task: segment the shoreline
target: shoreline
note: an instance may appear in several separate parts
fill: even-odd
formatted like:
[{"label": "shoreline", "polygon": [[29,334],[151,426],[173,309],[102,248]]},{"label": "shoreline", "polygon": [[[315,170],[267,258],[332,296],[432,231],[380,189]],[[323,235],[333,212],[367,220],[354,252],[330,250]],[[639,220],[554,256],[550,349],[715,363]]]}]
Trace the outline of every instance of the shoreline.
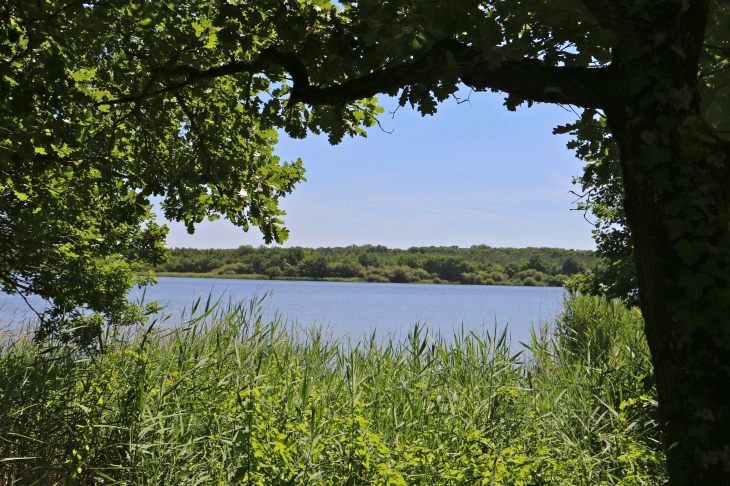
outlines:
[{"label": "shoreline", "polygon": [[[153,275],[154,277],[187,278],[220,279],[245,280],[268,280],[275,281],[279,280],[288,281],[329,282],[362,283],[375,283],[373,284],[386,283],[421,284],[442,285],[464,285],[487,286],[504,286],[517,287],[526,285],[517,285],[506,282],[500,282],[493,285],[487,284],[464,284],[456,282],[441,280],[437,282],[433,280],[423,280],[412,282],[389,282],[369,281],[365,279],[355,277],[351,278],[331,277],[327,277],[320,279],[316,279],[304,277],[288,277],[284,276],[273,278],[266,275],[256,274],[248,274],[222,275],[210,273],[176,272],[158,272]],[[533,287],[562,287],[564,286],[533,285]],[[137,276],[146,276],[149,274],[139,272]]]}]

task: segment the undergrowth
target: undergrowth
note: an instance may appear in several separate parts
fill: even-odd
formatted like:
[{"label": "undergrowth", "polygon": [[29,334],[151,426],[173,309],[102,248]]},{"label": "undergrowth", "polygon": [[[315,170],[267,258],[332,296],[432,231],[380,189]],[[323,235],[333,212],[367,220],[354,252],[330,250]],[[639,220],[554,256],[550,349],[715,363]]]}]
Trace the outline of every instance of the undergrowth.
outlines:
[{"label": "undergrowth", "polygon": [[617,303],[586,296],[571,296],[554,323],[534,332],[525,352],[515,352],[505,334],[461,332],[447,338],[430,336],[425,328],[416,325],[403,342],[344,342],[331,339],[323,329],[293,329],[279,320],[264,321],[260,301],[199,309],[174,328],[162,325],[106,335],[102,352],[79,351],[54,342],[37,343],[28,337],[4,337],[0,349],[0,485],[103,484],[154,485],[233,484],[256,485],[610,485],[659,485],[667,481],[654,420],[655,391],[643,388],[651,368],[640,314]]}]

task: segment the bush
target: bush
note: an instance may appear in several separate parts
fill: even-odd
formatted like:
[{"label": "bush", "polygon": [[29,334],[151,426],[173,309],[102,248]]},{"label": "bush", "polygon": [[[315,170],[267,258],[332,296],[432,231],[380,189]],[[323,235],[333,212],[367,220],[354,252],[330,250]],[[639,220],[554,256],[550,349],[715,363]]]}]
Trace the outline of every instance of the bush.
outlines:
[{"label": "bush", "polygon": [[521,282],[523,286],[537,286],[539,285],[537,281],[532,277],[528,277],[524,279]]},{"label": "bush", "polygon": [[506,275],[499,272],[494,272],[490,273],[488,278],[492,279],[495,282],[502,282],[508,280],[508,278]]},{"label": "bush", "polygon": [[407,283],[412,281],[412,276],[410,267],[396,267],[391,270],[389,277],[389,281],[395,283]]},{"label": "bush", "polygon": [[[533,269],[525,270],[518,273],[512,278],[512,282],[517,285],[523,285],[532,286],[536,285],[541,286],[549,285],[550,280],[555,281],[554,277],[543,273]],[[524,283],[528,281],[532,283]],[[561,281],[558,285],[562,285]]]},{"label": "bush", "polygon": [[342,278],[350,278],[357,277],[362,268],[360,264],[354,260],[346,260],[342,262],[338,262],[330,265],[329,270],[330,275]]},{"label": "bush", "polygon": [[429,256],[423,263],[423,268],[430,273],[436,273],[440,279],[457,282],[462,274],[472,272],[474,269],[473,265],[463,259],[463,257],[449,256]]},{"label": "bush", "polygon": [[265,271],[265,276],[266,274],[269,278],[274,279],[283,275],[283,272],[281,268],[277,266],[270,266],[272,267],[268,267]]},{"label": "bush", "polygon": [[375,282],[386,283],[390,281],[387,277],[374,273],[369,273],[365,275],[365,280],[368,282]]},{"label": "bush", "polygon": [[462,273],[458,281],[463,284],[473,284],[471,285],[477,284],[477,285],[482,283],[482,277],[477,273],[470,273]]},{"label": "bush", "polygon": [[254,273],[251,265],[242,263],[231,263],[233,264],[228,264],[213,270],[211,273],[219,275],[249,274]]},{"label": "bush", "polygon": [[287,277],[297,277],[299,274],[297,267],[289,263],[284,263],[282,266],[283,275]]},{"label": "bush", "polygon": [[546,282],[548,286],[557,287],[563,286],[565,282],[568,277],[566,275],[558,274],[554,276],[548,276]]},{"label": "bush", "polygon": [[429,273],[425,270],[421,268],[416,269],[412,270],[412,276],[415,282],[416,281],[426,280],[430,279],[430,277]]},{"label": "bush", "polygon": [[299,262],[299,273],[303,276],[315,279],[321,279],[329,276],[329,262],[324,256],[319,255],[306,257]]}]

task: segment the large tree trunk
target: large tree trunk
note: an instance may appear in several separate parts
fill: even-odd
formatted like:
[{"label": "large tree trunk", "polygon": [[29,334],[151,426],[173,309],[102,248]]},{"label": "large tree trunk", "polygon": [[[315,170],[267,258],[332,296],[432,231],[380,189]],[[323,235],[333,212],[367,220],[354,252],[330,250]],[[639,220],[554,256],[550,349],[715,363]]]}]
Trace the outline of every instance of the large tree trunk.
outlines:
[{"label": "large tree trunk", "polygon": [[613,130],[620,147],[626,192],[625,207],[634,242],[641,303],[657,384],[667,460],[672,485],[703,485],[730,484],[730,217],[730,180],[726,164],[730,163],[730,147],[725,143],[708,143],[698,139],[693,132],[699,119],[689,112],[670,134],[668,146],[660,156],[669,158],[658,163],[646,140],[654,142],[651,122],[636,122],[621,116],[624,127]]},{"label": "large tree trunk", "polygon": [[[627,39],[627,43],[649,46],[644,55],[619,51],[615,54],[616,91],[605,111],[609,125],[620,150],[625,189],[625,211],[634,241],[640,298],[655,372],[664,442],[671,485],[730,485],[730,144],[714,137],[700,116],[698,93],[696,87],[697,53],[701,50],[702,32],[691,32],[692,24],[677,25],[659,56],[653,39]],[[702,27],[704,11],[687,12],[696,17],[692,19]],[[684,47],[684,52],[670,52],[671,42]],[[650,83],[643,87],[635,80],[649,77]]]}]

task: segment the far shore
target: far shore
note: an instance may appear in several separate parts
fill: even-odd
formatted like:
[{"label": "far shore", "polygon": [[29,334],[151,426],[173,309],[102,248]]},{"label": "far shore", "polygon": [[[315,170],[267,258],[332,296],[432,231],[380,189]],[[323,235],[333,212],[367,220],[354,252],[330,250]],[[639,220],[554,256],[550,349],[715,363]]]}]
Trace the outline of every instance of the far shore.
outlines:
[{"label": "far shore", "polygon": [[[256,274],[225,274],[181,272],[155,272],[154,277],[193,278],[222,279],[262,280],[312,281],[317,282],[348,282],[371,283],[394,283],[390,282],[370,281],[360,278],[355,277],[351,278],[327,277],[320,279],[316,279],[304,277],[291,277],[283,276],[272,278],[266,275]],[[422,280],[414,282],[407,282],[413,284],[430,284],[453,285],[474,285],[472,284],[466,284],[436,279],[438,280]],[[500,282],[494,286],[515,286],[505,282]],[[146,276],[148,273],[139,273],[138,276]],[[536,285],[540,287],[546,285]]]}]

